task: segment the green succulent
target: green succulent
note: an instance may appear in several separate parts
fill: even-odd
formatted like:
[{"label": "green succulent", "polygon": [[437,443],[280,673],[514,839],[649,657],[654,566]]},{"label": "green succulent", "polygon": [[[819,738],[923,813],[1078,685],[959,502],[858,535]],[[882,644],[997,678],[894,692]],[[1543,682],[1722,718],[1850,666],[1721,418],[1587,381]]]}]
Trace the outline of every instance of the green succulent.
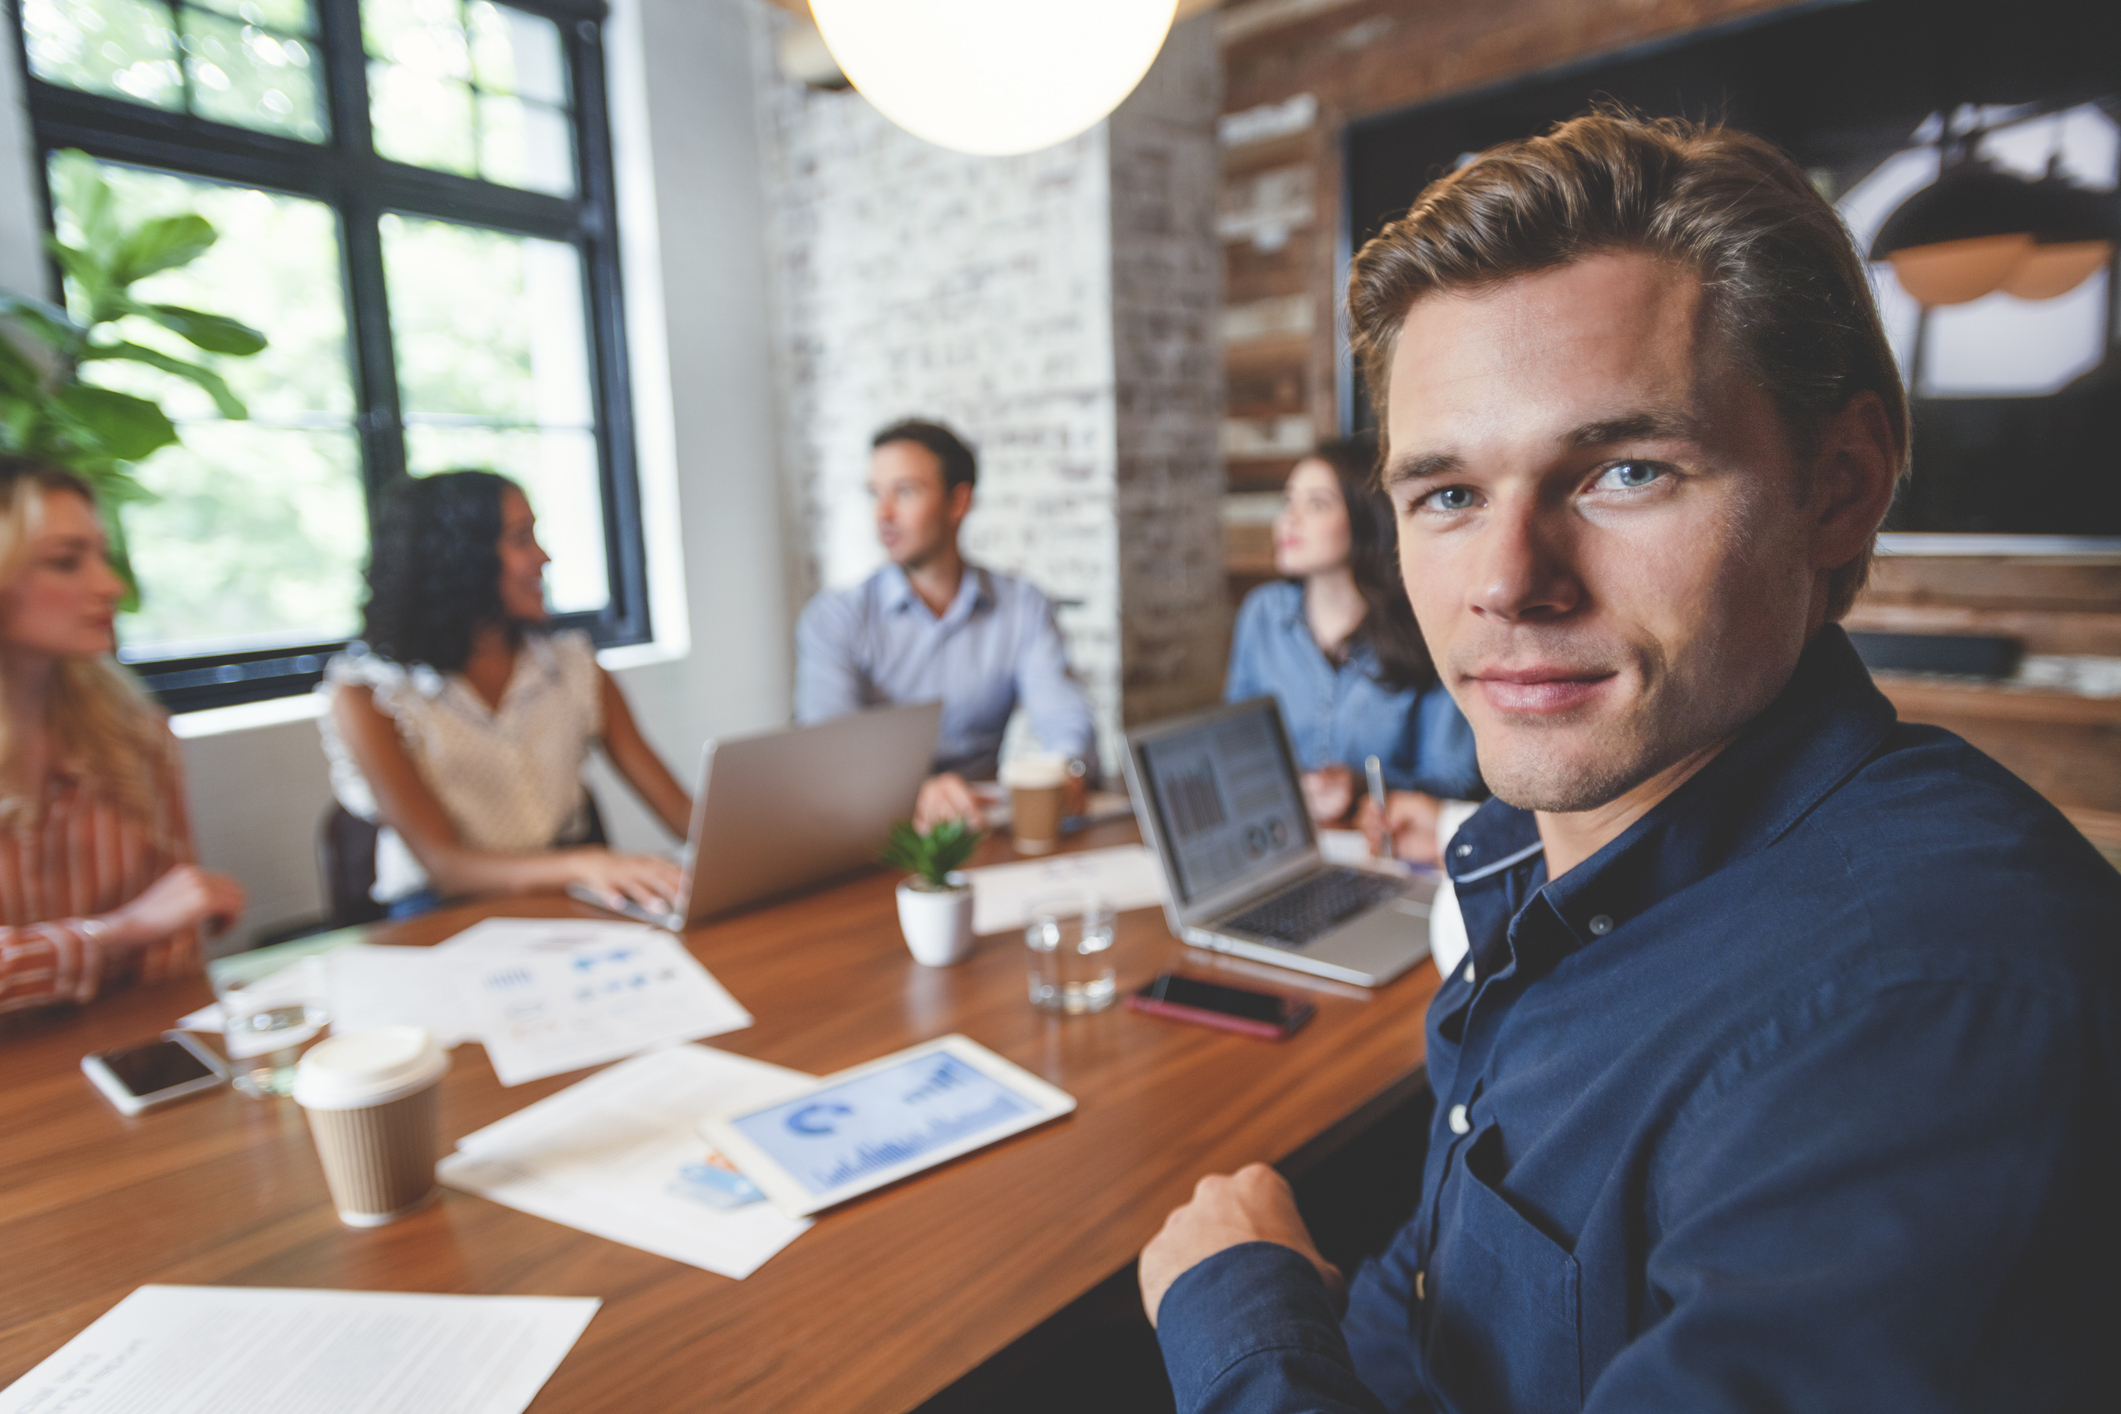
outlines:
[{"label": "green succulent", "polygon": [[964,819],[951,819],[937,824],[925,833],[918,831],[909,820],[892,825],[881,859],[886,864],[914,875],[938,890],[952,888],[948,876],[967,862],[983,837],[983,831]]},{"label": "green succulent", "polygon": [[82,154],[68,152],[54,166],[55,178],[70,185],[65,206],[76,214],[82,231],[78,248],[48,236],[46,244],[68,279],[72,308],[25,296],[0,292],[0,313],[13,337],[0,336],[0,452],[39,457],[75,472],[94,487],[102,507],[115,565],[128,586],[125,608],[138,603],[119,511],[124,504],[153,498],[130,468],[180,437],[157,402],[82,381],[82,370],[102,361],[139,363],[193,383],[207,393],[224,418],[247,419],[247,408],[215,370],[129,340],[114,327],[129,319],[146,319],[207,353],[248,358],[267,347],[261,332],[226,316],[136,298],[131,287],[150,276],[187,265],[213,246],[218,234],[205,218],[192,214],[153,218],[128,227],[120,222],[111,190]]}]

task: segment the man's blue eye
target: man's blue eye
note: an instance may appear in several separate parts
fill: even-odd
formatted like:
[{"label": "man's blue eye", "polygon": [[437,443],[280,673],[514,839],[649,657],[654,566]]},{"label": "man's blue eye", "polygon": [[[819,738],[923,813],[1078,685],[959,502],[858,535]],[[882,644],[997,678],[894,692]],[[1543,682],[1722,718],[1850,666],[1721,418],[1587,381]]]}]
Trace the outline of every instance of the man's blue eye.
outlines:
[{"label": "man's blue eye", "polygon": [[1634,462],[1622,462],[1608,469],[1605,475],[1621,488],[1638,488],[1650,484],[1664,473],[1657,464]]},{"label": "man's blue eye", "polygon": [[1432,508],[1444,511],[1459,511],[1471,508],[1474,498],[1471,488],[1458,486],[1442,488],[1430,494],[1426,499]]}]

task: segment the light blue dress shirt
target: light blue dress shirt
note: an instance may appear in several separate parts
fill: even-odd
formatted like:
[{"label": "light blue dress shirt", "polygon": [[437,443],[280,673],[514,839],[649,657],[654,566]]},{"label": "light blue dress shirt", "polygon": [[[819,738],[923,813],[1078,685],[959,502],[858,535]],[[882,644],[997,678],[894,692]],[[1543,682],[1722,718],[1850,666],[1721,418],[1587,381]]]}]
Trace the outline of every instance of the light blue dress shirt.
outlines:
[{"label": "light blue dress shirt", "polygon": [[807,724],[878,705],[940,699],[943,705],[933,769],[984,780],[995,776],[1004,729],[1013,709],[1021,702],[1044,749],[1096,764],[1094,725],[1085,695],[1068,670],[1061,638],[1048,600],[1038,589],[1019,579],[967,564],[956,598],[938,618],[916,594],[899,566],[889,564],[856,587],[816,595],[798,620],[795,708],[798,720]]},{"label": "light blue dress shirt", "polygon": [[1379,756],[1386,785],[1393,790],[1416,790],[1451,799],[1481,799],[1487,794],[1480,777],[1471,727],[1441,684],[1418,690],[1387,687],[1376,679],[1377,661],[1367,645],[1358,643],[1338,668],[1327,658],[1314,639],[1304,613],[1302,584],[1279,580],[1251,591],[1238,614],[1224,700],[1234,702],[1269,694],[1276,698],[1303,768],[1310,771],[1335,762],[1349,766],[1360,782],[1368,755]]}]

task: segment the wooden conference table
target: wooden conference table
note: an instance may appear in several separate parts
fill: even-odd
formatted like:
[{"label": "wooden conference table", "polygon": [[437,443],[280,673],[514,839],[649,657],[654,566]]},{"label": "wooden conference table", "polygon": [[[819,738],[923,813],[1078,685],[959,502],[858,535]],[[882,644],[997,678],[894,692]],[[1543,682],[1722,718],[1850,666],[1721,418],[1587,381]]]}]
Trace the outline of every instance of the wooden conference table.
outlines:
[{"label": "wooden conference table", "polygon": [[[711,1045],[820,1074],[940,1035],[961,1031],[1077,1097],[1074,1115],[842,1207],[741,1283],[448,1190],[427,1210],[379,1230],[353,1230],[337,1222],[299,1108],[222,1091],[128,1120],[103,1102],[77,1068],[82,1054],[149,1039],[210,997],[202,981],[119,994],[78,1012],[11,1016],[0,1024],[0,1385],[12,1383],[141,1283],[599,1296],[605,1304],[530,1408],[538,1412],[906,1411],[964,1374],[1128,1264],[1202,1174],[1323,1154],[1419,1084],[1423,1015],[1437,983],[1430,963],[1378,992],[1314,988],[1319,1014],[1289,1042],[1271,1043],[1113,1008],[1091,1017],[1049,1017],[1028,1005],[1019,936],[985,937],[972,961],[940,971],[914,965],[897,932],[892,876],[874,873],[689,931],[686,943],[757,1019]],[[503,1090],[477,1044],[459,1047],[441,1097],[446,1142],[579,1080],[579,1073]],[[1169,967],[1212,973],[1215,961],[1172,940],[1158,910],[1121,914],[1113,953],[1124,990]],[[376,942],[431,945],[484,916],[563,916],[587,911],[561,898],[475,904],[370,931]],[[1136,840],[1129,822],[1098,827],[1069,842],[1074,849]],[[1014,859],[1005,840],[989,840],[980,863]]]}]

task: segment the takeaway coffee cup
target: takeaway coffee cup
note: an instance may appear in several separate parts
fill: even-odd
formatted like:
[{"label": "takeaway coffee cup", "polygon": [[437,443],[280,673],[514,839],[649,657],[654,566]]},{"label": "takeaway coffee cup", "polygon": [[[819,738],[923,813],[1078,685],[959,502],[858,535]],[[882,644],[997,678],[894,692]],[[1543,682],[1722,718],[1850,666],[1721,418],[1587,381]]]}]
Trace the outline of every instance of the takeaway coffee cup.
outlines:
[{"label": "takeaway coffee cup", "polygon": [[1033,754],[1018,757],[1005,764],[1000,774],[1002,783],[1010,789],[1012,798],[1012,826],[1015,848],[1023,854],[1042,854],[1054,850],[1059,842],[1064,798],[1068,777],[1066,762],[1055,754]]},{"label": "takeaway coffee cup", "polygon": [[410,1026],[390,1026],[335,1035],[306,1052],[298,1067],[292,1094],[306,1112],[334,1203],[343,1222],[360,1228],[382,1225],[424,1206],[437,1189],[438,1082],[449,1066],[447,1054],[424,1029]]}]

